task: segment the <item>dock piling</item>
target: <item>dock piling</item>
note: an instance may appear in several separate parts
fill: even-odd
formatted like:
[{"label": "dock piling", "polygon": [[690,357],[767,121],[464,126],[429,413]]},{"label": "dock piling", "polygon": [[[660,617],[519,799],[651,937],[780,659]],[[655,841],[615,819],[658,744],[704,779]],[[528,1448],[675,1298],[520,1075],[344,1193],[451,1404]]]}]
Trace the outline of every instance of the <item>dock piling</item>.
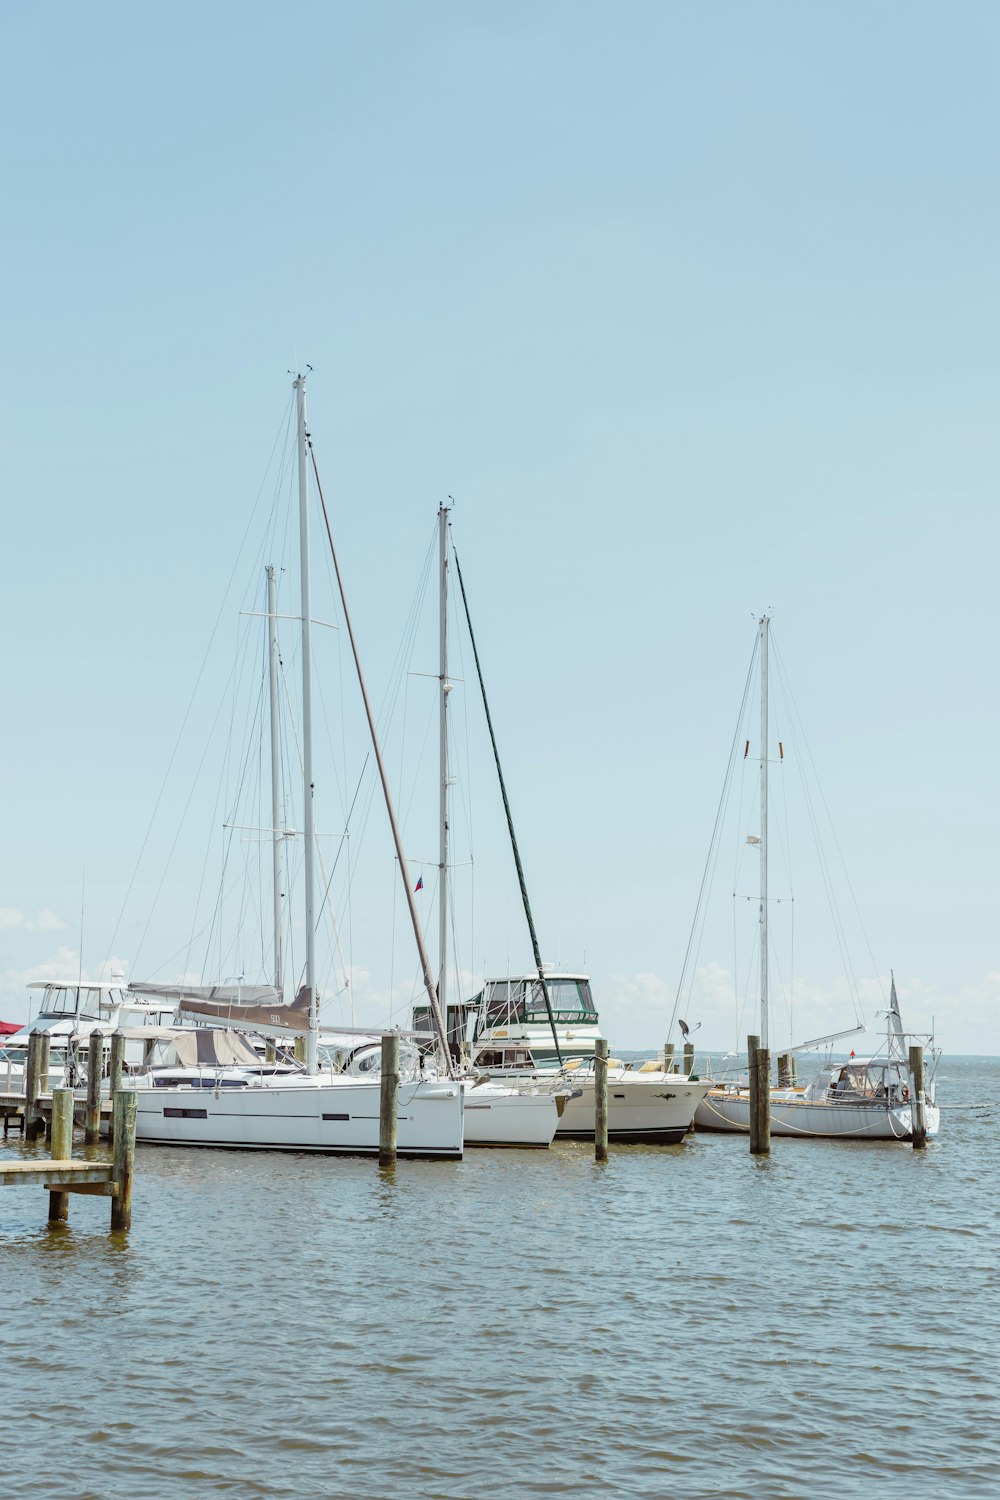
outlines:
[{"label": "dock piling", "polygon": [[111,1231],[128,1231],[131,1224],[131,1213],[135,1147],[137,1099],[135,1091],[119,1089],[113,1096],[113,1178],[117,1191],[111,1199]]},{"label": "dock piling", "polygon": [[792,1059],[790,1053],[779,1054],[778,1061],[778,1072],[777,1083],[780,1088],[790,1087],[793,1081],[792,1068]]},{"label": "dock piling", "polygon": [[926,1124],[924,1064],[923,1046],[916,1044],[909,1047],[909,1071],[911,1080],[910,1087],[911,1091],[912,1143],[914,1149],[923,1149],[926,1145]]},{"label": "dock piling", "polygon": [[595,1160],[599,1162],[608,1161],[608,1040],[601,1038],[595,1041]]},{"label": "dock piling", "polygon": [[40,1088],[39,1084],[41,1052],[43,1037],[41,1032],[32,1032],[29,1036],[23,1075],[24,1091],[24,1107],[22,1133],[24,1140],[35,1140],[43,1128],[43,1119],[37,1104]]},{"label": "dock piling", "polygon": [[101,1095],[104,1048],[104,1038],[101,1032],[95,1031],[90,1034],[88,1050],[87,1091],[85,1118],[85,1144],[94,1144],[100,1139]]},{"label": "dock piling", "polygon": [[399,1063],[399,1032],[383,1034],[381,1040],[381,1082],[379,1138],[379,1167],[395,1165],[397,1156],[397,1130]]},{"label": "dock piling", "polygon": [[663,1069],[665,1073],[670,1074],[674,1068],[674,1060],[675,1046],[671,1043],[665,1043],[663,1050]]},{"label": "dock piling", "polygon": [[695,1047],[693,1043],[685,1042],[683,1049],[683,1073],[685,1077],[690,1077],[694,1069]]},{"label": "dock piling", "polygon": [[[51,1126],[51,1147],[50,1154],[53,1161],[68,1161],[72,1157],[73,1145],[74,1101],[73,1089],[60,1088],[52,1091]],[[48,1219],[50,1223],[68,1220],[69,1193],[63,1190],[50,1190]]]},{"label": "dock piling", "polygon": [[751,1035],[748,1039],[748,1053],[750,1128],[750,1154],[770,1154],[770,1051],[759,1046],[759,1036]]},{"label": "dock piling", "polygon": [[[113,1103],[122,1087],[125,1038],[117,1031],[112,1034],[111,1043],[109,1078],[109,1095]],[[113,1106],[109,1127],[109,1144],[114,1145],[115,1117]]]}]

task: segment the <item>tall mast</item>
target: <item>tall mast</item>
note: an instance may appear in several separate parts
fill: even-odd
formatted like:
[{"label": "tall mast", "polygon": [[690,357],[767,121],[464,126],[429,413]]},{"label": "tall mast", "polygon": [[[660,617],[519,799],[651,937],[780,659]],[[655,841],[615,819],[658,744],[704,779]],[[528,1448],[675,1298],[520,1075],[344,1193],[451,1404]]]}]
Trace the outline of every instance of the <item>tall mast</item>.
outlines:
[{"label": "tall mast", "polygon": [[767,886],[768,864],[767,834],[768,796],[768,636],[769,616],[763,615],[760,621],[760,690],[761,724],[760,827],[760,1044],[762,1048],[768,1048],[768,901]]},{"label": "tall mast", "polygon": [[317,1043],[318,1021],[315,955],[315,888],[314,865],[315,848],[311,678],[311,614],[309,560],[309,535],[305,377],[299,374],[294,381],[297,412],[300,555],[300,592],[302,651],[303,778],[303,833],[305,900],[305,983],[309,997],[309,1032],[307,1038],[306,1070],[310,1075],[317,1072]]},{"label": "tall mast", "polygon": [[311,460],[340,597],[344,620],[351,646],[360,689],[371,736],[372,746],[393,838],[429,1003],[448,1076],[453,1079],[456,1075],[429,957],[424,940],[410,879],[409,872],[378,737],[373,713],[364,678],[329,518],[320,480],[315,454],[311,452]]},{"label": "tall mast", "polygon": [[272,831],[273,929],[273,958],[275,987],[283,998],[282,901],[282,843],[283,839],[280,770],[277,615],[276,610],[276,578],[274,565],[268,564],[265,569],[267,581],[268,657],[269,671]]},{"label": "tall mast", "polygon": [[440,739],[440,832],[439,855],[439,973],[437,989],[438,1001],[447,1028],[447,950],[449,828],[448,815],[448,699],[452,688],[448,678],[447,653],[448,557],[447,552],[447,531],[449,508],[443,506],[439,506],[440,613],[439,627]]},{"label": "tall mast", "polygon": [[456,548],[454,552],[456,569],[489,733],[501,792],[524,911],[529,932],[538,979],[548,1018],[558,1064],[562,1068],[563,1061],[538,939],[531,908],[508,796],[487,696],[460,563]]}]

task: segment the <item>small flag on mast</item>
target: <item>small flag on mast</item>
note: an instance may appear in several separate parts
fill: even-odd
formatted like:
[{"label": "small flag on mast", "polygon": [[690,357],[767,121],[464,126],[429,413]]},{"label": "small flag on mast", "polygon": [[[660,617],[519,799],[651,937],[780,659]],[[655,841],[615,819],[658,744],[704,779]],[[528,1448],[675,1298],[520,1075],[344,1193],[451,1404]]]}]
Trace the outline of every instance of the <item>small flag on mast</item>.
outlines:
[{"label": "small flag on mast", "polygon": [[414,889],[415,892],[418,892],[423,889],[424,884],[422,875],[421,874]]}]

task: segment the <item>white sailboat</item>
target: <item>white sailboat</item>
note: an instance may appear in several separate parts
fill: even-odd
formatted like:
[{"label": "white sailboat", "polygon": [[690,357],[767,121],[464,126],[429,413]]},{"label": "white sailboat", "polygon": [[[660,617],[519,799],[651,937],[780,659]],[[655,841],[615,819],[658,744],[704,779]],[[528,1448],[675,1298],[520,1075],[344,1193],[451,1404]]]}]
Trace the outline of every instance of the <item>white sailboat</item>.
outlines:
[{"label": "white sailboat", "polygon": [[[159,1067],[132,1082],[137,1098],[137,1140],[164,1144],[341,1153],[377,1153],[379,1143],[380,1079],[321,1068],[318,1053],[319,1020],[316,975],[315,832],[313,794],[312,695],[308,462],[311,455],[306,423],[305,376],[295,378],[298,472],[302,686],[303,834],[305,905],[305,973],[303,990],[294,1006],[281,1005],[280,933],[275,942],[276,982],[274,995],[253,996],[263,1004],[246,1006],[243,997],[220,996],[214,1010],[209,997],[188,995],[188,1002],[202,1007],[196,1014],[244,1028],[304,1034],[306,1055],[304,1070],[281,1069],[261,1063],[249,1042],[237,1063],[198,1058],[192,1063]],[[460,1158],[463,1147],[464,1094],[446,1055],[441,1078],[421,1074],[401,1079],[398,1089],[398,1148],[400,1155]],[[397,849],[404,885],[408,876],[341,583],[341,597]],[[272,765],[273,820],[276,928],[280,926],[280,820]],[[411,900],[411,908],[433,1013],[437,1014],[437,999]],[[276,689],[272,656],[272,709]],[[242,1030],[221,1033],[237,1039]],[[274,609],[269,634],[273,645]],[[272,726],[272,756],[277,744]]]},{"label": "white sailboat", "polygon": [[[884,1049],[862,1059],[852,1054],[847,1063],[827,1063],[808,1084],[799,1088],[786,1081],[770,1090],[770,1125],[771,1135],[862,1140],[904,1140],[912,1137],[916,1102],[909,1073],[907,1049],[893,975]],[[760,835],[752,841],[758,846],[760,859],[759,934],[759,1019],[761,1048],[768,1048],[770,1013],[768,907],[768,651],[770,618],[764,614],[759,621],[760,699]],[[749,1082],[739,1079],[711,1088],[695,1112],[695,1126],[703,1130],[749,1134],[750,1126]],[[927,1136],[936,1135],[941,1118],[934,1097],[937,1057],[932,1037],[920,1035],[911,1039],[930,1045],[932,1062],[926,1101],[921,1100]],[[857,1028],[789,1048],[788,1056],[856,1034]]]}]

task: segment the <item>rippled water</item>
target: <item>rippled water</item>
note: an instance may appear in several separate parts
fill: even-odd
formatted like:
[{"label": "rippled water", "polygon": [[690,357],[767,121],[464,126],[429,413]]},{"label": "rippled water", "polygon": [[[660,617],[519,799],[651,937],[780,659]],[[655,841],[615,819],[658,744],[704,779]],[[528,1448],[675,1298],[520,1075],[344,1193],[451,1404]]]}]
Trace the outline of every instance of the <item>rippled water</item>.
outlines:
[{"label": "rippled water", "polygon": [[[470,1152],[462,1164],[406,1163],[381,1174],[373,1162],[140,1148],[132,1235],[110,1237],[106,1199],[71,1198],[70,1225],[48,1229],[44,1189],[1,1189],[0,1246],[4,1311],[0,1341],[5,1437],[0,1486],[7,1497],[323,1497],[804,1496],[824,1487],[841,1497],[1000,1495],[1000,1282],[997,1247],[1000,1183],[996,1107],[987,1115],[944,1111],[941,1137],[922,1154],[902,1145],[776,1141],[770,1160],[751,1160],[743,1139],[697,1136],[674,1148],[621,1147],[600,1167],[585,1144],[562,1144],[548,1153]],[[1000,1060],[946,1060],[938,1093],[944,1104],[1000,1099]]]}]

